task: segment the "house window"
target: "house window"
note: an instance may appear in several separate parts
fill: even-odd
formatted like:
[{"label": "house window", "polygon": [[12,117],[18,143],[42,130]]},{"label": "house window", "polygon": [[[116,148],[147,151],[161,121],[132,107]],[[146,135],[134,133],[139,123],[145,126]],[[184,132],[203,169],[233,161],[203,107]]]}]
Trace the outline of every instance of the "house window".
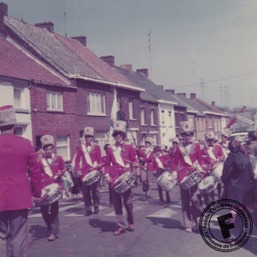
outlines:
[{"label": "house window", "polygon": [[47,110],[52,111],[63,111],[63,96],[62,92],[47,91]]},{"label": "house window", "polygon": [[151,122],[150,120],[151,124],[151,125],[155,125],[155,120],[154,109],[152,109],[150,114],[150,118]]},{"label": "house window", "polygon": [[96,142],[100,147],[102,154],[102,155],[106,155],[106,153],[104,151],[104,147],[107,143],[108,145],[108,140],[107,131],[105,132],[95,132],[95,136],[94,137]]},{"label": "house window", "polygon": [[140,114],[141,125],[145,125],[146,124],[145,121],[145,110],[146,109],[142,108]]},{"label": "house window", "polygon": [[56,138],[56,142],[57,154],[63,157],[64,160],[70,160],[70,141],[69,136],[57,136]]},{"label": "house window", "polygon": [[212,128],[212,119],[211,118],[207,118],[207,128]]},{"label": "house window", "polygon": [[88,96],[88,114],[91,115],[104,115],[106,114],[105,101],[105,96],[104,94],[96,93],[89,93]]},{"label": "house window", "polygon": [[168,112],[169,120],[169,125],[172,125],[172,112],[170,111]]},{"label": "house window", "polygon": [[165,111],[163,110],[161,110],[161,123],[164,124],[165,124]]},{"label": "house window", "polygon": [[14,107],[20,109],[24,108],[23,107],[23,89],[18,88],[14,88]]},{"label": "house window", "polygon": [[131,98],[130,97],[128,105],[129,109],[129,119],[131,119],[129,120],[134,119],[133,106],[133,99]]}]

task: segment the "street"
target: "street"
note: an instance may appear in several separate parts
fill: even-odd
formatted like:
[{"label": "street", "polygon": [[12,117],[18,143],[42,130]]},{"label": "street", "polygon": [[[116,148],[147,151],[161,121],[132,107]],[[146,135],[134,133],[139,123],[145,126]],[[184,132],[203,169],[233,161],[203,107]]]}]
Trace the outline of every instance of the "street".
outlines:
[{"label": "street", "polygon": [[[60,202],[60,233],[59,238],[53,242],[47,242],[47,231],[44,223],[38,208],[33,208],[29,216],[30,252],[30,256],[35,257],[59,257],[63,256],[68,257],[80,257],[84,256],[91,257],[139,257],[143,256],[154,257],[183,257],[188,256],[193,257],[206,256],[210,257],[215,256],[256,256],[257,252],[257,233],[255,227],[251,237],[244,247],[230,253],[223,253],[212,249],[205,243],[199,233],[188,233],[183,230],[179,193],[179,189],[177,186],[170,192],[171,200],[171,204],[159,205],[158,192],[155,184],[148,198],[142,192],[141,185],[133,189],[134,193],[134,206],[135,224],[136,228],[134,232],[127,231],[123,234],[117,237],[113,236],[113,232],[115,228],[115,216],[113,210],[109,204],[107,187],[101,191],[101,205],[99,214],[94,214],[88,217],[83,216],[85,212],[83,203],[81,199],[73,199]],[[5,242],[1,240],[0,245],[1,256],[5,256]]]}]

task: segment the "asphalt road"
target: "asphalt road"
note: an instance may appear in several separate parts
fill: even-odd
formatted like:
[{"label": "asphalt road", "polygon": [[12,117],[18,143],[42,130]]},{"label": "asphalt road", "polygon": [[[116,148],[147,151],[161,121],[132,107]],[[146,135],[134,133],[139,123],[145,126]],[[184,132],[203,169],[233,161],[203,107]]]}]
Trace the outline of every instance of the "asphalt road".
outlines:
[{"label": "asphalt road", "polygon": [[[123,234],[119,236],[113,236],[113,232],[115,228],[115,217],[114,212],[108,201],[108,193],[106,187],[101,193],[101,205],[99,214],[86,217],[83,203],[80,199],[73,199],[60,202],[60,236],[55,242],[47,242],[47,231],[38,208],[33,208],[29,216],[30,252],[30,257],[77,257],[141,257],[145,256],[150,257],[183,257],[188,256],[193,257],[206,256],[210,257],[215,256],[241,256],[248,257],[257,255],[257,232],[255,227],[251,237],[244,247],[230,253],[226,253],[220,252],[209,247],[203,240],[199,233],[188,233],[184,231],[182,224],[182,220],[180,200],[178,187],[176,187],[170,192],[172,204],[159,205],[157,190],[154,186],[150,197],[145,197],[140,186],[133,189],[134,195],[134,204],[135,224],[136,228],[134,232],[127,231]],[[5,246],[4,241],[0,241],[0,248],[1,256],[5,256]]]}]

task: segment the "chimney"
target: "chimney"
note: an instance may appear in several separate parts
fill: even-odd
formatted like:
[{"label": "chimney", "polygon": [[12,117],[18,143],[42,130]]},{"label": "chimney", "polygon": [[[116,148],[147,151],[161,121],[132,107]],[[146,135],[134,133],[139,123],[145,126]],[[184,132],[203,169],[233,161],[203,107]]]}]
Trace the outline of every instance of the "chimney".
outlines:
[{"label": "chimney", "polygon": [[124,64],[119,66],[121,67],[121,68],[130,72],[132,72],[132,64]]},{"label": "chimney", "polygon": [[44,28],[48,30],[49,32],[53,33],[54,31],[54,24],[52,22],[48,21],[49,22],[36,23],[35,26],[40,28]]},{"label": "chimney", "polygon": [[85,36],[75,36],[77,37],[72,37],[72,39],[75,39],[79,41],[83,46],[87,47],[87,37]]},{"label": "chimney", "polygon": [[182,96],[186,98],[186,93],[177,93],[177,95]]},{"label": "chimney", "polygon": [[110,55],[108,56],[103,56],[99,58],[101,59],[105,62],[111,66],[115,66],[115,57]]},{"label": "chimney", "polygon": [[175,94],[175,89],[167,89],[164,91],[171,94]]},{"label": "chimney", "polygon": [[4,16],[8,16],[8,5],[6,3],[2,3],[1,1],[0,6],[0,34],[5,35],[6,33],[6,32],[4,21]]},{"label": "chimney", "polygon": [[158,85],[159,88],[163,91],[164,90],[164,86],[162,85]]},{"label": "chimney", "polygon": [[146,68],[142,69],[138,69],[135,71],[143,75],[148,78],[148,69]]},{"label": "chimney", "polygon": [[215,101],[212,101],[211,104],[212,106],[216,106]]},{"label": "chimney", "polygon": [[190,99],[196,99],[196,93],[190,93]]}]

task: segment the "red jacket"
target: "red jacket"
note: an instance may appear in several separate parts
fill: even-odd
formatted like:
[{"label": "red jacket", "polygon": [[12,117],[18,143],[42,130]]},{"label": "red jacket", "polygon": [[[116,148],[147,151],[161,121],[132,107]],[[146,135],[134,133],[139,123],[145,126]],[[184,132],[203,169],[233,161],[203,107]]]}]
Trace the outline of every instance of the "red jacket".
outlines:
[{"label": "red jacket", "polygon": [[155,156],[153,162],[153,166],[155,171],[159,169],[170,170],[171,170],[171,160],[169,154],[165,153],[160,156],[159,157]]},{"label": "red jacket", "polygon": [[[82,172],[82,174],[80,177],[82,178],[91,171],[88,170],[93,167],[87,162],[82,146],[80,146],[77,152],[75,160],[75,169]],[[100,146],[94,143],[91,143],[91,149],[88,153],[90,157],[92,164],[96,163],[96,165],[102,164],[103,163],[102,159]],[[80,163],[81,159],[82,161],[81,166]]]},{"label": "red jacket", "polygon": [[62,186],[61,179],[61,178],[64,173],[64,162],[62,157],[60,156],[54,156],[53,160],[49,163],[48,161],[48,165],[52,172],[52,175],[54,176],[49,176],[46,172],[44,168],[44,163],[43,165],[42,160],[40,161],[41,175],[41,179],[42,185],[43,187],[52,183],[55,182]]},{"label": "red jacket", "polygon": [[41,197],[41,175],[40,170],[34,150],[31,144],[28,140],[18,136],[12,135],[0,135],[0,211],[13,210],[27,209],[32,207],[32,195],[36,197]]},{"label": "red jacket", "polygon": [[[193,172],[195,169],[193,166],[186,162],[182,153],[179,145],[177,145],[174,150],[173,152],[173,156],[171,161],[172,165],[172,169],[176,171],[178,176],[177,178],[180,183],[184,177],[189,174]],[[204,164],[204,161],[201,148],[200,149],[200,145],[201,144],[193,142],[195,143],[192,143],[187,146],[188,152],[188,154],[192,163],[193,164],[197,162],[200,166]]]},{"label": "red jacket", "polygon": [[[106,153],[105,168],[105,173],[109,174],[112,179],[112,183],[113,182],[121,175],[127,171],[131,171],[131,166],[135,163],[137,162],[136,155],[136,153],[131,144],[128,144],[123,142],[119,145],[108,146]],[[117,149],[121,150],[120,155],[124,164],[124,166],[120,165],[115,157],[114,153]]]},{"label": "red jacket", "polygon": [[[218,161],[223,161],[225,160],[225,156],[222,149],[221,145],[217,144],[214,144],[211,149],[211,146],[206,146],[202,149],[202,153],[204,160],[205,163],[208,167],[210,169],[212,168],[213,164],[217,162]],[[210,150],[212,153],[211,155],[209,152]],[[213,153],[213,157],[212,155]]]},{"label": "red jacket", "polygon": [[146,154],[146,149],[139,151],[139,156],[143,163],[144,163],[145,167],[147,170],[148,171],[154,171],[156,170],[153,163],[155,156],[153,150],[151,150],[147,153]]}]

